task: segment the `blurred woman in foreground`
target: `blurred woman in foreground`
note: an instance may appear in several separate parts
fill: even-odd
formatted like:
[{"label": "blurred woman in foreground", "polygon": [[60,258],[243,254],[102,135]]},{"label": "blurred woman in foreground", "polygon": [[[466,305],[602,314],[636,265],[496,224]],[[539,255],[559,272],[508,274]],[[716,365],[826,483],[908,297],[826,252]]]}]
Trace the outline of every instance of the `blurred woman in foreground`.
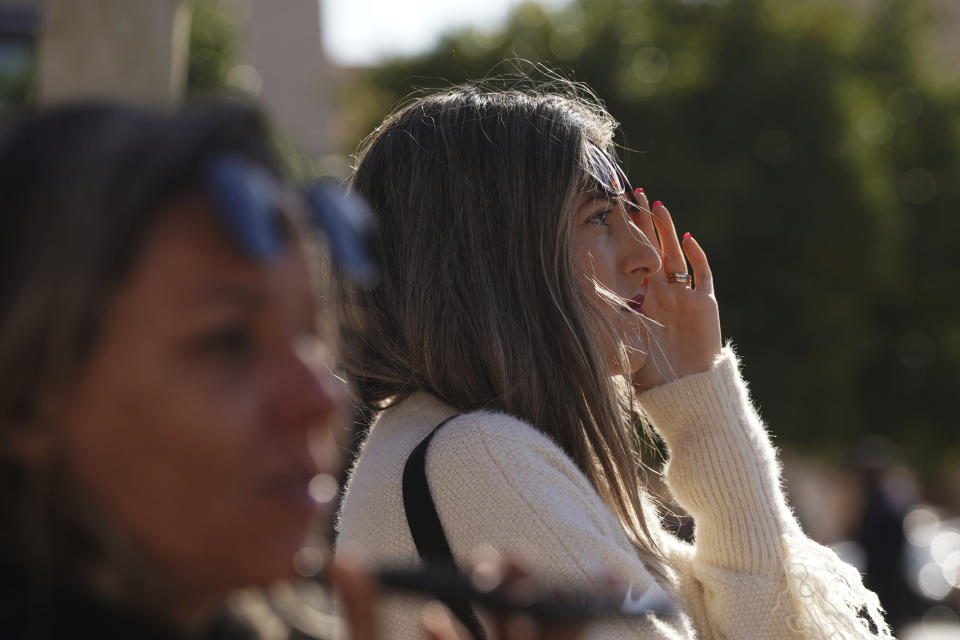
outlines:
[{"label": "blurred woman in foreground", "polygon": [[189,636],[242,637],[248,632],[224,611],[227,595],[237,588],[265,585],[294,576],[292,559],[328,505],[314,500],[309,484],[327,486],[338,469],[334,439],[341,404],[324,364],[315,293],[304,248],[302,201],[284,183],[261,117],[245,107],[220,105],[168,116],[109,106],[73,106],[34,115],[6,129],[0,139],[0,226],[0,518],[0,609],[4,638],[60,637],[77,630],[141,638]]}]

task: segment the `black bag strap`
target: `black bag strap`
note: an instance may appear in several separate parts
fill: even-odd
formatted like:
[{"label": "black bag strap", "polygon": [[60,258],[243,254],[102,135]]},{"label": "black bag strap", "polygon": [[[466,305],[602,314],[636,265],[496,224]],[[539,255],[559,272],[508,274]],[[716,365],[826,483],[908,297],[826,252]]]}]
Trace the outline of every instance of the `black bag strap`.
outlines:
[{"label": "black bag strap", "polygon": [[[402,480],[402,495],[407,522],[420,558],[427,565],[432,565],[446,568],[455,566],[454,558],[446,537],[429,488],[425,466],[427,450],[431,441],[439,429],[461,414],[455,414],[442,421],[423,439],[411,453],[405,463]],[[442,600],[476,640],[485,640],[485,633],[475,612],[468,601],[462,598],[449,597]]]}]

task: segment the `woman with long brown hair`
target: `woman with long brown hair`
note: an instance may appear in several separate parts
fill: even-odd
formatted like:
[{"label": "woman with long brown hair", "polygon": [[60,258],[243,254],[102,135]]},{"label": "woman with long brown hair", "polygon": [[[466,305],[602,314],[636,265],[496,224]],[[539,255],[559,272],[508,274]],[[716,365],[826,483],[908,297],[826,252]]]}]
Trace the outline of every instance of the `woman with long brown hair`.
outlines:
[{"label": "woman with long brown hair", "polygon": [[[517,86],[465,85],[419,97],[386,118],[362,146],[351,187],[366,198],[381,219],[382,284],[372,291],[342,283],[340,309],[342,366],[360,402],[376,415],[342,503],[338,544],[356,546],[385,564],[409,564],[444,556],[422,533],[423,493],[438,519],[428,538],[443,540],[456,563],[465,563],[475,549],[486,546],[522,554],[534,572],[559,585],[580,583],[604,568],[616,568],[629,582],[631,599],[661,612],[647,618],[596,625],[596,637],[784,638],[887,635],[877,599],[862,587],[857,572],[803,534],[784,498],[774,449],[750,400],[734,352],[722,342],[713,279],[705,252],[689,233],[680,240],[666,207],[631,189],[613,154],[616,123],[589,92],[570,83],[528,84]],[[664,477],[674,497],[695,519],[695,544],[684,543],[664,530],[639,465],[643,419],[670,449]],[[413,638],[409,601],[395,601],[387,609],[384,631],[391,637]],[[419,463],[427,482],[407,482]]]}]

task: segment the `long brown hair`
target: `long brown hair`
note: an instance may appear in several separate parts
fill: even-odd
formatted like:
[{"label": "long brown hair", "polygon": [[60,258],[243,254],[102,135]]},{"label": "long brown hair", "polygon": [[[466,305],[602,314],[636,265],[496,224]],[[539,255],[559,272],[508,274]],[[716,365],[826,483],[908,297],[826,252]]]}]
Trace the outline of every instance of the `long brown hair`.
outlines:
[{"label": "long brown hair", "polygon": [[611,152],[617,123],[588,90],[568,82],[498,88],[487,83],[462,85],[418,98],[386,118],[363,144],[351,183],[379,215],[383,268],[381,285],[373,291],[343,286],[340,307],[342,366],[361,403],[375,413],[421,389],[462,411],[485,409],[505,412],[525,421],[553,439],[584,472],[618,518],[638,550],[659,574],[664,565],[645,515],[646,494],[638,480],[639,432],[635,425],[630,386],[621,376],[612,376],[607,345],[622,342],[609,334],[599,303],[581,289],[572,249],[574,213],[583,190],[596,185],[589,159],[589,144]]}]

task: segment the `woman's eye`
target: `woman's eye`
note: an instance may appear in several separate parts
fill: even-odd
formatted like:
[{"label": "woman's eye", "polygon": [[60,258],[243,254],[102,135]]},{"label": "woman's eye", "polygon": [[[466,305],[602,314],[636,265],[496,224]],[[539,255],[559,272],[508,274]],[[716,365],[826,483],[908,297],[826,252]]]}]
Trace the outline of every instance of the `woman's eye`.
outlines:
[{"label": "woman's eye", "polygon": [[594,214],[589,218],[587,222],[591,224],[595,224],[601,226],[607,226],[607,218],[613,210],[610,209],[605,209]]},{"label": "woman's eye", "polygon": [[252,355],[254,348],[254,340],[252,334],[245,326],[226,326],[211,332],[202,339],[201,349],[211,355],[222,356],[235,360],[247,358]]}]

